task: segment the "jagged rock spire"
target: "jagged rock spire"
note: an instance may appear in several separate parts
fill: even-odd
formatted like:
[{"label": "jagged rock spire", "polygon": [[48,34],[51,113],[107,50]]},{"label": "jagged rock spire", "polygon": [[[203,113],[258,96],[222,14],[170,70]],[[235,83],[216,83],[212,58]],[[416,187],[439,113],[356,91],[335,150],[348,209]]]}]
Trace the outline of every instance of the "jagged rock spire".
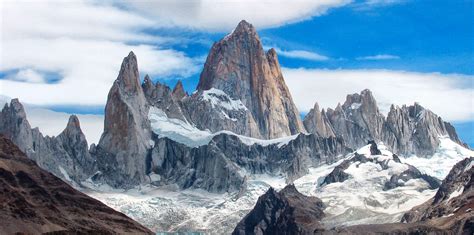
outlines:
[{"label": "jagged rock spire", "polygon": [[275,50],[269,50],[266,54],[263,49],[262,44],[254,27],[246,21],[241,21],[232,33],[213,45],[208,56],[197,87],[198,91],[208,90],[214,88],[224,91],[228,95],[235,100],[240,99],[243,103],[250,111],[258,127],[261,137],[266,138],[274,138],[294,134],[305,131],[297,109],[294,104],[288,89],[281,73],[277,57]]},{"label": "jagged rock spire", "polygon": [[146,153],[149,146],[149,142],[151,138],[150,125],[148,118],[148,106],[141,84],[140,86],[137,60],[134,53],[130,52],[123,60],[119,74],[117,78],[109,92],[105,110],[104,132],[101,137],[98,147],[98,151],[102,151],[102,154],[113,157],[109,161],[116,164],[114,171],[107,176],[114,177],[117,179],[105,180],[115,186],[127,187],[146,180]]},{"label": "jagged rock spire", "polygon": [[185,91],[181,80],[178,80],[178,81],[174,88],[172,92],[173,97],[177,100],[179,100],[181,99],[187,95]]}]

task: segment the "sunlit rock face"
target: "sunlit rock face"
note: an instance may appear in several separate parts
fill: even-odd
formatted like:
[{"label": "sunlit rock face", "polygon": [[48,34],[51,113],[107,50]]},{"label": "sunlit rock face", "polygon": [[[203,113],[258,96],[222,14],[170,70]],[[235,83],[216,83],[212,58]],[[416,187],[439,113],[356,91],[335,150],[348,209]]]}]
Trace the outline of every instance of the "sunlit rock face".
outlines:
[{"label": "sunlit rock face", "polygon": [[241,21],[234,31],[218,42],[213,45],[208,56],[197,87],[198,91],[204,91],[213,88],[221,90],[235,100],[240,100],[251,113],[249,123],[255,122],[257,130],[248,131],[253,137],[274,138],[291,135],[304,131],[304,127],[283,78],[275,50],[264,51],[260,40],[254,27],[245,21]]}]

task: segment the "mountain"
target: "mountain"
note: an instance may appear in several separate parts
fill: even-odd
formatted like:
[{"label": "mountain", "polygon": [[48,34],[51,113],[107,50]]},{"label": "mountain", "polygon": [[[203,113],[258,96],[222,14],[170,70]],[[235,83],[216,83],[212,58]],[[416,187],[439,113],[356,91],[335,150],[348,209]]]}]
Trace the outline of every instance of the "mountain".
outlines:
[{"label": "mountain", "polygon": [[324,215],[324,205],[322,201],[315,197],[309,197],[302,194],[296,189],[294,185],[289,185],[278,192],[271,188],[263,195],[259,198],[253,210],[243,218],[241,222],[236,227],[232,234],[236,235],[251,234],[313,234],[324,229],[319,222]]},{"label": "mountain", "polygon": [[121,213],[117,212],[98,201],[89,197],[73,188],[50,173],[38,167],[36,163],[28,158],[15,144],[7,138],[0,135],[0,192],[0,234],[17,234],[57,233],[61,234],[68,233],[118,234],[152,234],[151,231]]},{"label": "mountain", "polygon": [[[233,234],[472,234],[474,230],[473,192],[472,187],[474,170],[473,166],[474,158],[470,157],[463,160],[454,166],[451,172],[445,179],[434,197],[421,205],[415,207],[403,216],[403,223],[369,224],[328,228],[327,221],[335,218],[326,218],[328,212],[323,205],[322,201],[314,197],[309,197],[299,193],[293,185],[287,186],[278,193],[272,188],[259,198],[255,206],[241,221],[236,227]],[[394,169],[397,160],[383,162]],[[371,152],[376,158],[380,157],[380,153]],[[377,148],[372,144],[372,151]],[[363,168],[361,161],[358,168]],[[359,155],[359,161],[363,155]]]},{"label": "mountain", "polygon": [[305,117],[304,122],[307,132],[322,136],[340,136],[344,139],[347,146],[356,149],[362,147],[369,141],[383,142],[390,150],[396,154],[407,156],[414,155],[422,157],[427,157],[432,156],[440,145],[440,137],[448,137],[454,142],[466,147],[459,138],[453,126],[429,110],[416,103],[412,106],[405,106],[400,107],[392,105],[387,117],[380,113],[375,99],[370,90],[364,90],[359,94],[354,94],[348,95],[344,104],[338,105],[335,109],[319,110],[319,106],[316,104]]},{"label": "mountain", "polygon": [[108,94],[105,112],[104,131],[96,148],[91,150],[96,155],[99,162],[101,177],[105,182],[115,187],[130,187],[148,180],[146,164],[146,159],[151,140],[150,123],[147,117],[149,106],[145,97],[140,81],[138,69],[137,59],[134,53],[130,52],[123,60],[119,74]]},{"label": "mountain", "polygon": [[7,103],[0,114],[0,133],[13,141],[29,158],[34,160],[40,167],[71,183],[78,182],[84,180],[93,174],[97,168],[95,159],[89,152],[87,142],[82,132],[78,118],[74,115],[70,116],[68,123],[65,129],[56,137],[43,136],[37,127],[32,129],[27,119],[23,106],[18,99],[12,99],[9,106]]},{"label": "mountain", "polygon": [[255,122],[258,129],[251,137],[258,137],[268,139],[296,134],[304,131],[304,127],[300,119],[298,110],[294,104],[283,77],[275,50],[271,49],[267,52],[264,51],[260,40],[254,27],[246,21],[241,21],[233,32],[212,46],[201,74],[197,90],[201,92],[213,89],[220,90],[234,100],[240,100],[251,113],[251,119],[247,122]]}]

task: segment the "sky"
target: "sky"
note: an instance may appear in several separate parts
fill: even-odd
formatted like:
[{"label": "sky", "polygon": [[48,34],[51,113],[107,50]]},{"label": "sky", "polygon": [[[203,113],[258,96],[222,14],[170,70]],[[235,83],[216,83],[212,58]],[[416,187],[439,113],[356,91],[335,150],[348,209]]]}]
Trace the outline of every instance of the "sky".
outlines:
[{"label": "sky", "polygon": [[382,111],[386,113],[391,104],[402,105],[417,102],[454,124],[463,140],[474,146],[474,24],[474,7],[472,1],[439,1],[381,0],[354,1],[348,0],[303,0],[285,1],[281,0],[175,1],[170,0],[144,1],[123,0],[117,1],[76,0],[64,1],[53,0],[35,1],[21,1],[5,0],[0,2],[0,95],[19,98],[23,102],[39,107],[70,113],[102,114],[108,91],[116,78],[123,58],[132,50],[137,54],[141,77],[148,73],[154,80],[173,86],[180,79],[189,93],[195,89],[208,52],[213,43],[232,31],[241,19],[245,19],[256,27],[265,49],[275,48],[278,54],[284,77],[299,110],[304,114],[318,102],[321,108],[334,107],[345,100],[347,94],[359,92],[366,88],[371,89]]}]

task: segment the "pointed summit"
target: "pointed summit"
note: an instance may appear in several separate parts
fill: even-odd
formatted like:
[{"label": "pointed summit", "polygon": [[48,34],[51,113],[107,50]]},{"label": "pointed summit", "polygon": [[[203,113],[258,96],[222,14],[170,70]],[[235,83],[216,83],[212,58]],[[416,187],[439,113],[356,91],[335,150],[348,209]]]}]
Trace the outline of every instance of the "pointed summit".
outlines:
[{"label": "pointed summit", "polygon": [[298,111],[294,104],[281,72],[275,50],[271,50],[266,53],[263,49],[262,44],[254,27],[246,21],[241,21],[233,33],[213,45],[208,56],[197,87],[198,91],[204,91],[214,88],[222,91],[235,100],[241,100],[244,105],[249,109],[255,122],[258,126],[260,136],[264,138],[274,138],[291,135],[305,131]]},{"label": "pointed summit", "polygon": [[109,92],[105,109],[104,131],[98,145],[98,150],[104,150],[104,155],[113,157],[113,161],[117,163],[115,167],[116,177],[124,180],[122,181],[113,179],[106,182],[114,184],[113,186],[121,186],[125,187],[142,182],[145,178],[146,167],[145,164],[145,157],[151,136],[150,131],[150,124],[147,117],[149,108],[141,85],[139,81],[139,75],[137,61],[136,57],[132,51],[123,60],[119,74],[117,78]]},{"label": "pointed summit", "polygon": [[241,20],[233,32],[234,33],[244,33],[255,34],[256,32],[256,30],[253,25],[244,20]]},{"label": "pointed summit", "polygon": [[123,90],[127,93],[137,93],[140,88],[139,74],[138,70],[137,59],[133,51],[131,51],[128,56],[124,58],[121,67],[119,74],[116,81]]},{"label": "pointed summit", "polygon": [[78,117],[75,115],[71,115],[69,118],[67,126],[67,128],[80,128],[80,123]]},{"label": "pointed summit", "polygon": [[184,88],[181,80],[178,80],[178,81],[174,88],[172,92],[173,97],[177,100],[181,100],[182,98],[186,96],[186,91],[185,93]]}]

